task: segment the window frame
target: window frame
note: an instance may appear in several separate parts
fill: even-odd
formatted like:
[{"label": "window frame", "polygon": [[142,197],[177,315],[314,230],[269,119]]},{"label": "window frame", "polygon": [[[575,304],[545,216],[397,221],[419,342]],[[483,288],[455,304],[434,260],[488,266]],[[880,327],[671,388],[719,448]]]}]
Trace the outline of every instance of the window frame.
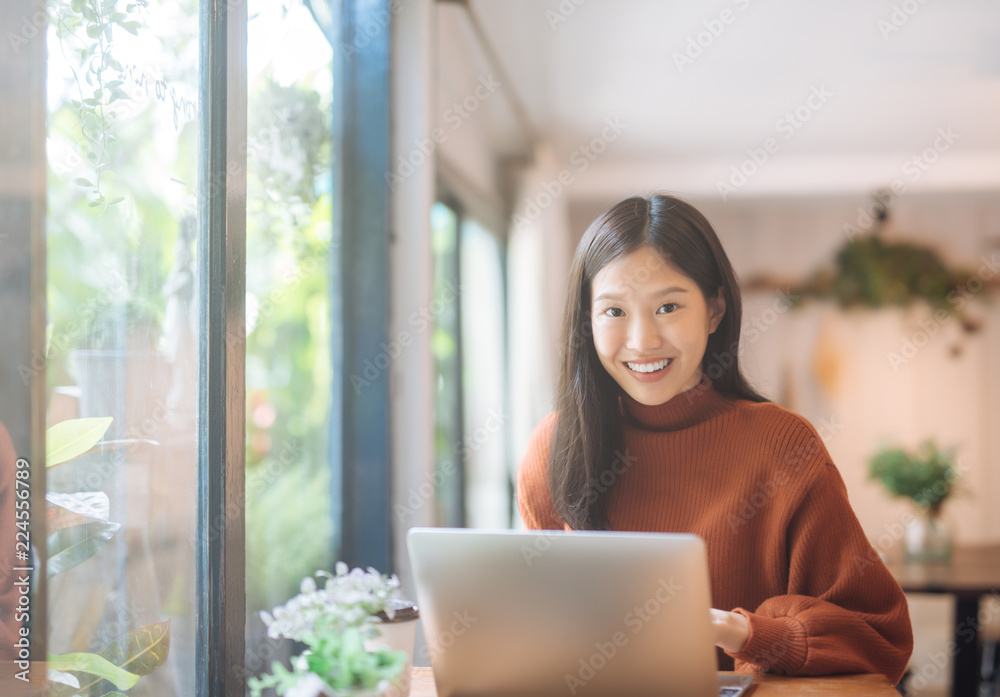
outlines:
[{"label": "window frame", "polygon": [[198,274],[199,278],[199,400],[198,469],[196,686],[198,697],[241,697],[245,692],[245,408],[246,182],[247,124],[247,3],[201,1],[200,43],[202,47],[199,91],[200,113]]},{"label": "window frame", "polygon": [[[11,0],[4,5],[5,15],[22,20],[20,26],[11,21],[11,34],[22,41],[0,41],[0,64],[3,70],[0,93],[0,218],[4,221],[0,243],[0,309],[7,331],[0,333],[0,355],[4,356],[0,376],[3,393],[0,418],[9,432],[16,456],[28,460],[30,471],[30,536],[34,550],[46,539],[46,463],[45,459],[46,345],[46,159],[45,148],[46,126],[46,39],[45,6],[43,0]],[[29,561],[31,589],[30,618],[25,624],[30,628],[31,661],[44,661],[47,654],[47,633],[38,629],[47,627],[47,573],[44,553]]]},{"label": "window frame", "polygon": [[[199,89],[202,148],[199,164],[199,304],[200,308],[197,595],[196,694],[205,697],[245,695],[245,481],[245,286],[246,282],[247,8],[243,1],[203,2],[199,6],[202,53]],[[388,339],[389,287],[390,193],[383,176],[390,168],[391,141],[390,24],[398,9],[390,0],[331,2],[341,17],[340,40],[335,47],[337,97],[333,127],[339,165],[334,171],[333,330],[335,379],[331,458],[337,496],[334,513],[339,520],[338,556],[349,563],[392,571],[389,375],[384,373],[370,389],[357,396],[347,378]],[[30,460],[32,475],[32,537],[45,540],[45,495],[46,167],[45,27],[23,46],[2,45],[5,108],[0,113],[4,159],[0,171],[0,203],[9,236],[0,241],[0,270],[9,271],[1,301],[10,330],[2,337],[5,402],[11,405],[10,430],[17,454]],[[31,627],[47,627],[45,558],[35,564]],[[4,7],[5,17],[45,16],[43,0],[13,0]],[[31,659],[43,662],[46,652],[45,632],[34,631]],[[31,372],[27,381],[7,379],[26,366]],[[373,22],[383,28],[373,36],[367,31]]]}]

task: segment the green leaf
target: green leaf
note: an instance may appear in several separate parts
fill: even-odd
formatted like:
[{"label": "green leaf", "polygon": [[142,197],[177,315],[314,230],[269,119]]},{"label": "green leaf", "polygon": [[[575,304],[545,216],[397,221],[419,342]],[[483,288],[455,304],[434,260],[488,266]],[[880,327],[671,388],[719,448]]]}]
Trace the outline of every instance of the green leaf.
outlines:
[{"label": "green leaf", "polygon": [[111,662],[124,668],[137,675],[146,675],[152,672],[166,661],[170,645],[170,620],[142,626],[119,637],[99,653]]},{"label": "green leaf", "polygon": [[82,186],[93,187],[93,183],[87,179],[81,177],[74,180],[74,184],[75,183]]},{"label": "green leaf", "polygon": [[46,430],[46,451],[47,467],[53,467],[79,456],[88,451],[99,442],[112,423],[114,417],[90,417],[92,418],[70,419],[56,424]]},{"label": "green leaf", "polygon": [[135,685],[140,676],[121,669],[100,655],[89,653],[70,653],[56,656],[49,654],[48,659],[48,668],[62,672],[69,671],[82,672],[98,676],[111,682],[118,688],[127,690]]},{"label": "green leaf", "polygon": [[115,522],[95,521],[72,526],[56,531],[47,538],[47,552],[49,556],[47,567],[47,576],[50,577],[74,567],[93,556],[104,546],[121,526]]},{"label": "green leaf", "polygon": [[[169,634],[170,620],[143,626],[120,636],[99,653],[111,663],[140,676],[146,675],[152,672],[166,661],[169,651]],[[88,687],[91,694],[104,695],[112,686],[98,682]]]},{"label": "green leaf", "polygon": [[[93,38],[98,37],[102,29],[101,25],[95,24],[89,24],[86,31],[88,37]],[[88,13],[84,12],[84,16],[86,17]]]},{"label": "green leaf", "polygon": [[[170,620],[143,626],[120,636],[102,650],[98,655],[112,665],[127,671],[138,678],[150,673],[165,662],[169,652],[169,634]],[[75,695],[101,695],[105,697],[117,697],[121,694],[113,690],[112,686],[99,678],[83,681],[78,690],[57,686],[48,693],[47,697],[71,697]]]},{"label": "green leaf", "polygon": [[125,196],[118,196],[108,202],[108,205],[113,205],[121,202],[125,200]]}]

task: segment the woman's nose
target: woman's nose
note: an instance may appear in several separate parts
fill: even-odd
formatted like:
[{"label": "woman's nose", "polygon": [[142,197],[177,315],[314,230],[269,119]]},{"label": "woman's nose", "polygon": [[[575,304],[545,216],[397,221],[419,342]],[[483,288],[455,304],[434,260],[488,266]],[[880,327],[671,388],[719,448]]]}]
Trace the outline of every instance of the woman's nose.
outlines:
[{"label": "woman's nose", "polygon": [[651,318],[639,317],[632,319],[629,325],[627,341],[627,348],[634,351],[645,352],[657,349],[662,343],[655,321]]}]

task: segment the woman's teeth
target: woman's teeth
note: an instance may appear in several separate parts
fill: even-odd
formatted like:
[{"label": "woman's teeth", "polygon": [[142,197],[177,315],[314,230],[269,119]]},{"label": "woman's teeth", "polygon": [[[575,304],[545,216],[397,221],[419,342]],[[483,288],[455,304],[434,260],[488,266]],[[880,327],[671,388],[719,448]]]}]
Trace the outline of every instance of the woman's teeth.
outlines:
[{"label": "woman's teeth", "polygon": [[643,373],[649,373],[661,370],[671,363],[673,359],[666,359],[652,363],[642,363],[644,364],[626,362],[626,364],[630,370]]}]

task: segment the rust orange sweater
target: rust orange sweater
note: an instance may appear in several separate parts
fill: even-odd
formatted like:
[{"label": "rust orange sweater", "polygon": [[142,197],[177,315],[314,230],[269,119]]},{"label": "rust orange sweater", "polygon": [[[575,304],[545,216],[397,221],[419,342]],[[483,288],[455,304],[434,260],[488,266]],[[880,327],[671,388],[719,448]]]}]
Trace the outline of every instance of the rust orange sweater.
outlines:
[{"label": "rust orange sweater", "polygon": [[[749,619],[750,635],[742,652],[727,656],[720,651],[720,669],[731,669],[801,675],[845,673],[882,673],[894,684],[900,680],[912,650],[912,633],[905,596],[866,538],[848,502],[846,488],[817,432],[806,420],[774,404],[726,398],[704,383],[658,407],[642,406],[623,393],[624,450],[615,469],[621,473],[610,483],[608,522],[616,530],[696,533],[706,541],[714,607],[741,613]],[[535,428],[518,474],[517,494],[520,511],[528,529],[558,529],[566,527],[552,505],[546,469],[558,414],[550,414]]]}]

